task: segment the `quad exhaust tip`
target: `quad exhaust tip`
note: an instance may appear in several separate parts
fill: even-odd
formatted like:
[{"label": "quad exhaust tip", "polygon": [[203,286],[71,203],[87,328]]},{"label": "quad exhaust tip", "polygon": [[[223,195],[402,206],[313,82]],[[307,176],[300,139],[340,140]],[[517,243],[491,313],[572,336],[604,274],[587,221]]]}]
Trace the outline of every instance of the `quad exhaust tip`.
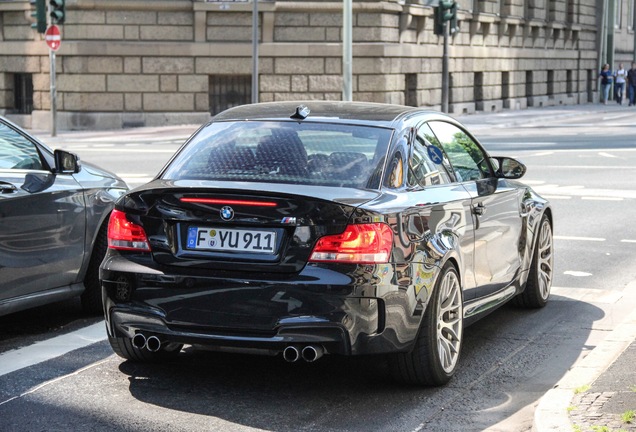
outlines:
[{"label": "quad exhaust tip", "polygon": [[145,348],[147,342],[146,338],[143,334],[139,333],[136,333],[132,339],[132,344],[135,348],[140,349],[140,350]]},{"label": "quad exhaust tip", "polygon": [[158,352],[161,347],[161,340],[156,336],[149,336],[151,337],[147,338],[146,345],[146,349],[151,352]]},{"label": "quad exhaust tip", "polygon": [[322,357],[324,353],[324,349],[320,346],[308,345],[301,348],[294,345],[290,345],[283,350],[283,356],[284,360],[290,363],[293,363],[301,359],[309,363],[313,362],[317,360]]},{"label": "quad exhaust tip", "polygon": [[286,347],[283,352],[283,356],[284,360],[290,363],[294,363],[294,362],[298,361],[301,356],[301,352],[300,351],[296,346],[291,346]]},{"label": "quad exhaust tip", "polygon": [[319,359],[324,353],[323,347],[310,345],[303,348],[302,353],[302,357],[306,362],[310,363],[315,361]]},{"label": "quad exhaust tip", "polygon": [[147,338],[144,334],[138,333],[133,336],[132,341],[132,345],[137,349],[146,349],[151,352],[156,352],[160,350],[162,343],[160,339],[156,336],[151,336]]}]

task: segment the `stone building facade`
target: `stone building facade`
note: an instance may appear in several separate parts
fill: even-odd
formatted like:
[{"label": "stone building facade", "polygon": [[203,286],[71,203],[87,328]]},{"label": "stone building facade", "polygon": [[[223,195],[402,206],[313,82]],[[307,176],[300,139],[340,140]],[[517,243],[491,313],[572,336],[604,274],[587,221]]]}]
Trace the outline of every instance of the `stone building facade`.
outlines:
[{"label": "stone building facade", "polygon": [[[218,111],[232,105],[250,102],[252,59],[252,4],[240,1],[166,0],[66,0],[66,21],[62,28],[62,43],[56,58],[58,129],[119,128],[126,126],[201,123]],[[599,60],[598,13],[600,0],[458,0],[460,29],[450,40],[450,113],[526,108],[532,106],[585,103],[597,99],[596,79]],[[433,0],[353,0],[353,100],[441,108],[442,37],[435,35]],[[259,101],[327,99],[338,100],[342,98],[342,1],[264,0],[259,1]],[[29,0],[0,0],[0,112],[28,127],[47,130],[50,120],[49,51],[41,35],[31,28]]]}]

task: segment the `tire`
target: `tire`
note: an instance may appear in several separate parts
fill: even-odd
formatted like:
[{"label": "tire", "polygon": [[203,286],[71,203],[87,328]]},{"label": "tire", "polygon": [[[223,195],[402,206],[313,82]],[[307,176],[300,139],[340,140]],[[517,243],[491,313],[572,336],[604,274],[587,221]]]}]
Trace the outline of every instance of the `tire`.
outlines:
[{"label": "tire", "polygon": [[457,271],[451,263],[447,263],[442,269],[434,288],[433,294],[426,309],[413,350],[406,353],[397,353],[390,356],[389,364],[393,377],[400,382],[410,384],[432,386],[439,386],[448,383],[456,371],[461,350],[463,334],[463,305],[461,285]]},{"label": "tire", "polygon": [[99,268],[106,254],[108,245],[107,240],[107,223],[103,224],[98,233],[88,266],[84,280],[84,285],[85,289],[80,298],[82,307],[85,313],[93,315],[103,313],[101,286],[99,279]]},{"label": "tire", "polygon": [[518,295],[513,299],[513,303],[517,306],[528,308],[541,308],[546,305],[550,294],[553,276],[553,239],[552,228],[548,217],[544,215],[541,220],[537,234],[537,238],[527,282],[523,292]]},{"label": "tire", "polygon": [[146,349],[139,349],[133,346],[130,338],[112,337],[108,336],[109,342],[114,352],[119,356],[130,361],[142,363],[150,363],[164,361],[175,358],[180,352],[183,345],[181,344],[169,344],[158,351],[154,352],[149,351]]}]

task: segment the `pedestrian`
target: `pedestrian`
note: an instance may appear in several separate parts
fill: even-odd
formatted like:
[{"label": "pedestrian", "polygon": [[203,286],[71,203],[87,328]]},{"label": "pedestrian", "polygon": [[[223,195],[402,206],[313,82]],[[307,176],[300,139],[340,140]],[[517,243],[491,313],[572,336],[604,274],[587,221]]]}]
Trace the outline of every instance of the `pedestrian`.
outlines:
[{"label": "pedestrian", "polygon": [[627,73],[627,89],[629,101],[629,106],[633,106],[636,105],[636,62],[632,62],[631,69]]},{"label": "pedestrian", "polygon": [[601,102],[606,105],[609,98],[609,94],[612,83],[612,77],[613,79],[612,73],[609,68],[611,66],[608,64],[604,64],[599,76],[601,80],[601,91],[602,91],[601,95],[602,99]]},{"label": "pedestrian", "polygon": [[622,103],[623,95],[627,74],[626,70],[624,68],[624,64],[620,62],[618,70],[616,70],[614,76],[615,80],[614,89],[615,97],[618,104],[621,105]]}]

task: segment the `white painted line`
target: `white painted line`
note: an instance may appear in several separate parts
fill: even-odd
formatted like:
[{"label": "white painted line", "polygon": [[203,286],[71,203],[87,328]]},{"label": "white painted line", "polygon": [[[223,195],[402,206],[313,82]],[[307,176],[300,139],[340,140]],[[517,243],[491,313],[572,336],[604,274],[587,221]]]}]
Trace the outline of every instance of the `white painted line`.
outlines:
[{"label": "white painted line", "polygon": [[594,238],[586,237],[566,236],[554,236],[554,239],[559,240],[581,241],[604,242],[606,239],[604,238]]},{"label": "white painted line", "polygon": [[603,121],[609,120],[613,120],[622,118],[631,117],[631,114],[626,114],[622,113],[620,114],[616,114],[604,116],[602,118]]},{"label": "white painted line", "polygon": [[543,152],[537,153],[533,155],[531,155],[537,157],[544,156],[548,156],[554,154],[554,152],[552,151],[547,151]]},{"label": "white painted line", "polygon": [[543,185],[547,182],[539,180],[538,180],[524,180],[523,183],[527,185]]},{"label": "white painted line", "polygon": [[623,243],[636,243],[636,240],[624,239],[620,241]]},{"label": "white painted line", "polygon": [[623,201],[624,199],[625,198],[617,197],[587,197],[585,196],[580,198],[583,200],[587,200],[604,201]]},{"label": "white painted line", "polygon": [[618,165],[611,166],[611,165],[602,166],[600,165],[541,165],[541,168],[560,169],[577,169],[577,170],[581,169],[592,170],[592,169],[597,170],[632,170],[636,169],[636,166]]},{"label": "white painted line", "polygon": [[61,356],[71,351],[105,340],[107,335],[104,320],[74,332],[36,343],[32,345],[0,354],[0,376]]},{"label": "white painted line", "polygon": [[599,152],[599,155],[604,157],[611,158],[618,158],[618,156],[605,152]]},{"label": "white painted line", "polygon": [[568,200],[573,198],[570,196],[566,196],[550,195],[542,194],[542,197],[551,200]]},{"label": "white painted line", "polygon": [[566,271],[562,274],[577,277],[587,277],[592,276],[592,273],[585,272],[579,271]]}]

